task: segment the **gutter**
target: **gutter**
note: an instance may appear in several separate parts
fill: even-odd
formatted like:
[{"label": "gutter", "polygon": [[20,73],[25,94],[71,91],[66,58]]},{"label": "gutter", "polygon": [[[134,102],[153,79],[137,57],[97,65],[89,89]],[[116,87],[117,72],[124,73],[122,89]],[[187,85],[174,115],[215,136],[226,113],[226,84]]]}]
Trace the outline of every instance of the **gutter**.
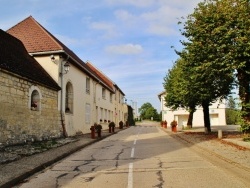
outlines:
[{"label": "gutter", "polygon": [[[60,69],[60,73],[59,73],[61,76],[61,100],[60,104],[61,102],[60,106],[61,122],[63,131],[63,135],[65,138],[68,137],[68,136],[65,125],[65,116],[63,106],[63,89],[64,91],[63,87],[64,89],[63,82],[63,61],[65,60],[61,60],[60,63],[61,68]],[[68,55],[65,61],[67,62],[69,58],[69,57]],[[66,90],[66,86],[65,89]],[[66,91],[65,92],[66,95]]]}]

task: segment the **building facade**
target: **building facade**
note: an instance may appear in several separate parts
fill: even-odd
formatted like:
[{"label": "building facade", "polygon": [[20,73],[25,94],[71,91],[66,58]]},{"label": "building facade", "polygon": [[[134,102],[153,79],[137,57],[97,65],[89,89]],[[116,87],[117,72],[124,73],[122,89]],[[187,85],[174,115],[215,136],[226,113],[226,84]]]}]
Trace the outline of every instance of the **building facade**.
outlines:
[{"label": "building facade", "polygon": [[[120,89],[118,94],[115,86],[112,81],[112,86],[101,74],[97,74],[92,67],[89,66],[84,62],[73,52],[65,45],[43,27],[31,16],[6,31],[22,41],[29,54],[35,58],[38,62],[62,89],[58,93],[58,102],[57,108],[60,113],[61,125],[63,128],[63,132],[64,136],[72,136],[79,133],[85,133],[89,132],[89,128],[95,123],[104,123],[105,121],[116,121],[114,122],[124,121],[124,114],[122,104],[117,104],[118,99],[116,98],[117,94],[121,99],[124,94]],[[69,71],[65,69],[66,64],[71,66]]]},{"label": "building facade", "polygon": [[[165,100],[166,92],[161,92],[158,96],[161,105],[162,119],[164,121],[166,120],[169,124],[174,120],[176,120],[178,124],[179,127],[186,127],[189,115],[189,112],[184,109],[179,109],[174,111],[169,108],[168,109],[165,105],[166,101]],[[226,125],[226,119],[225,112],[226,106],[225,101],[221,102],[218,101],[214,103],[209,107],[210,120],[211,126],[221,126]],[[204,126],[204,118],[203,111],[202,107],[198,107],[194,113],[193,116],[193,127],[197,127]]]},{"label": "building facade", "polygon": [[60,122],[60,114],[57,108],[58,104],[58,91],[60,91],[60,87],[39,64],[34,58],[30,56],[21,42],[21,41],[1,30],[0,31],[0,108],[0,143],[4,145],[24,143],[28,141],[43,140],[54,138],[62,136],[62,130]]}]

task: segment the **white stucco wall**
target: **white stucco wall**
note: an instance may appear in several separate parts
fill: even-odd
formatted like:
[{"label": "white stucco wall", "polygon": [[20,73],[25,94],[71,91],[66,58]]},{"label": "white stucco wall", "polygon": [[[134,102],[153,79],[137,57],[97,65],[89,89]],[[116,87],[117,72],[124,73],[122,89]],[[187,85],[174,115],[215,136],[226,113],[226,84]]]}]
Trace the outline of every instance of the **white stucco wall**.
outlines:
[{"label": "white stucco wall", "polygon": [[[111,121],[113,121],[114,117],[114,110],[113,106],[114,100],[114,94],[112,94],[112,103],[110,100],[110,95],[111,91],[109,91],[106,87],[105,90],[105,94],[106,92],[105,98],[103,98],[102,93],[102,88],[104,88],[104,86],[99,83],[97,84],[96,85],[96,104],[95,102],[96,110],[96,118],[95,122],[100,123],[103,127],[103,129],[108,129],[108,120]],[[106,122],[104,121],[105,119],[106,121]],[[100,121],[101,120],[103,121]]]},{"label": "white stucco wall", "polygon": [[[164,105],[165,103],[165,99],[164,101],[165,94],[160,95],[161,102],[162,120],[166,120],[169,124],[174,120],[178,121],[178,126],[180,127],[185,126],[188,124],[187,123],[189,112],[184,109],[181,109],[174,111],[171,110]],[[218,101],[214,103],[209,107],[210,119],[211,126],[215,126],[226,125],[225,110],[225,101],[220,102]],[[197,107],[197,109],[193,116],[193,127],[205,126],[204,125],[204,118],[203,111],[202,107]]]},{"label": "white stucco wall", "polygon": [[[66,74],[63,75],[63,86],[61,86],[60,67],[62,59],[59,59],[59,55],[54,55],[55,59],[55,63],[51,61],[50,55],[46,56],[35,58],[58,84],[62,89],[63,93],[63,97],[62,108],[64,113],[65,107],[65,94],[67,81],[71,83],[73,87],[73,113],[66,113],[64,114],[65,122],[66,131],[69,136],[74,136],[77,132],[86,133],[90,132],[90,127],[95,123],[100,123],[100,119],[103,119],[102,124],[104,129],[108,128],[108,122],[104,123],[104,119],[116,122],[117,127],[120,120],[124,121],[124,109],[123,104],[120,99],[124,97],[117,89],[116,96],[116,101],[113,93],[112,98],[112,102],[110,102],[110,92],[106,87],[106,97],[104,100],[102,97],[102,88],[104,87],[100,82],[95,80],[70,62],[70,71]],[[86,104],[90,104],[90,122],[86,122]],[[90,93],[86,93],[86,79],[88,76],[90,79]],[[58,110],[61,111],[61,90],[58,93]]]},{"label": "white stucco wall", "polygon": [[55,60],[53,63],[52,61],[50,57],[51,56],[35,56],[35,58],[39,63],[53,79],[58,83],[59,79],[58,75],[59,67],[59,55],[54,55],[55,59]]}]

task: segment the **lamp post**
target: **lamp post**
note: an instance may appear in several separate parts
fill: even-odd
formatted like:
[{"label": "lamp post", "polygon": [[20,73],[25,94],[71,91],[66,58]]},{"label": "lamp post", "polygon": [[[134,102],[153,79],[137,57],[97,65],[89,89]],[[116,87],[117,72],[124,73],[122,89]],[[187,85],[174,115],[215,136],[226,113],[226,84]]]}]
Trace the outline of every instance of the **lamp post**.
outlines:
[{"label": "lamp post", "polygon": [[[63,67],[64,67],[64,71],[66,72],[64,74],[67,74],[69,72],[70,66],[69,62],[64,63]],[[63,74],[63,73],[62,74]]]}]

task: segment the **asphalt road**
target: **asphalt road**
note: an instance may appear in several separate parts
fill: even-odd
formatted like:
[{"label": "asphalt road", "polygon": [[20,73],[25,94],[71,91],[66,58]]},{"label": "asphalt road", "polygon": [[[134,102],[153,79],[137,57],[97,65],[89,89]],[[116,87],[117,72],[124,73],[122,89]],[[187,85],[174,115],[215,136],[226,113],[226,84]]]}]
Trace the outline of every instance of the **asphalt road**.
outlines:
[{"label": "asphalt road", "polygon": [[149,122],[145,123],[125,130],[89,146],[57,163],[41,172],[36,174],[30,178],[24,183],[16,187],[25,188],[46,188],[65,187],[76,188],[80,187],[99,188],[141,188],[154,187],[158,188],[169,187],[193,187],[191,188],[200,187],[219,187],[217,188],[225,187],[242,188],[250,186],[250,181],[240,178],[245,172],[239,169],[236,174],[226,169],[235,168],[228,163],[212,159],[213,156],[205,156],[198,150],[191,149],[178,140],[174,138],[169,134],[163,131],[158,127]]}]

